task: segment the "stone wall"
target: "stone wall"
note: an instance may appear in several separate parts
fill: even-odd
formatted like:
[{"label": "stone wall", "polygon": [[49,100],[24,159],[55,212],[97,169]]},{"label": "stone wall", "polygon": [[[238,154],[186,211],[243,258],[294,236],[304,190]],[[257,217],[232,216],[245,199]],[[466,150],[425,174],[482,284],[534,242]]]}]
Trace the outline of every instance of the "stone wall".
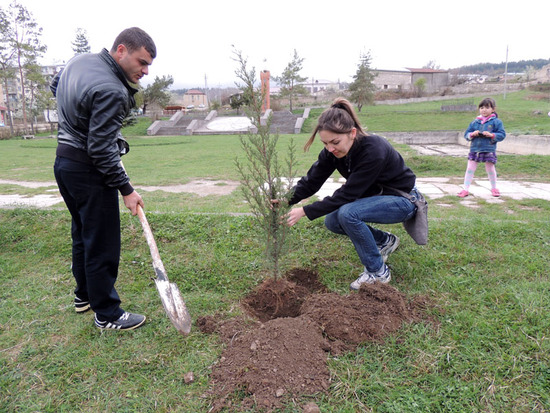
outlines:
[{"label": "stone wall", "polygon": [[[464,131],[425,131],[423,132],[393,132],[381,133],[379,134],[394,142],[410,145],[440,145],[451,144],[456,145],[469,146],[469,142],[463,138]],[[497,144],[497,153],[502,152],[520,155],[550,155],[550,135],[507,135],[505,139]]]}]

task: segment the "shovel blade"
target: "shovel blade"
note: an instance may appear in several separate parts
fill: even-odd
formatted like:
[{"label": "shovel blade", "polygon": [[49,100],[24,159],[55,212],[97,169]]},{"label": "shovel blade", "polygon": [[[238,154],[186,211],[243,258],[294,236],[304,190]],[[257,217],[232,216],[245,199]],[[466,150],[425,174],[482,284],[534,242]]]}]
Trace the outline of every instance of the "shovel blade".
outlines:
[{"label": "shovel blade", "polygon": [[155,283],[165,310],[174,327],[181,333],[185,335],[189,334],[191,329],[191,318],[178,288],[175,283],[171,283],[167,280],[162,280],[156,279]]}]

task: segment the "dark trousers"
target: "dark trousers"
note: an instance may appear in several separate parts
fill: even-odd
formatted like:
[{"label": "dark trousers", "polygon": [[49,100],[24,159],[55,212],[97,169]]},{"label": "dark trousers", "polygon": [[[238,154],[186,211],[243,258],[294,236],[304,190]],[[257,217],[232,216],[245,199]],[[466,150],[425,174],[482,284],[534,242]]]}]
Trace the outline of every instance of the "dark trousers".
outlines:
[{"label": "dark trousers", "polygon": [[124,313],[120,306],[120,299],[115,288],[115,283],[117,278],[121,246],[119,201],[117,189],[105,186],[101,175],[93,166],[62,157],[57,157],[54,166],[54,173],[61,194],[72,217],[72,271],[76,282],[75,295],[84,300],[89,300],[92,309],[101,321],[114,321]]}]

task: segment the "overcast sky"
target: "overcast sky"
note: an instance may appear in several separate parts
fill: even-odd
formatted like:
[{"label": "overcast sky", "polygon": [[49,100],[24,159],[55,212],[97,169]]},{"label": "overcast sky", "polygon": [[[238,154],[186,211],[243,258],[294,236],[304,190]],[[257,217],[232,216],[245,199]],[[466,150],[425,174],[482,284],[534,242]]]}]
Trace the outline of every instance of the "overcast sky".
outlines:
[{"label": "overcast sky", "polygon": [[[86,29],[92,52],[98,52],[104,47],[109,49],[118,33],[127,27],[139,26],[152,36],[157,46],[158,55],[150,69],[150,74],[141,81],[145,85],[153,81],[155,76],[171,75],[174,79],[174,88],[235,86],[237,65],[233,59],[233,44],[248,60],[249,69],[270,70],[273,77],[279,75],[291,60],[295,49],[303,60],[302,76],[316,79],[350,81],[355,74],[361,53],[371,52],[371,67],[380,69],[421,68],[432,60],[443,69],[485,62],[498,63],[505,61],[508,47],[508,61],[550,58],[548,0],[494,1],[395,0],[391,1],[361,0],[275,0],[271,2],[256,0],[159,0],[155,1],[131,0],[19,0],[31,13],[43,31],[42,41],[48,48],[43,64],[64,63],[73,56],[72,46],[77,28]],[[0,5],[6,9],[12,0],[0,0]]]}]

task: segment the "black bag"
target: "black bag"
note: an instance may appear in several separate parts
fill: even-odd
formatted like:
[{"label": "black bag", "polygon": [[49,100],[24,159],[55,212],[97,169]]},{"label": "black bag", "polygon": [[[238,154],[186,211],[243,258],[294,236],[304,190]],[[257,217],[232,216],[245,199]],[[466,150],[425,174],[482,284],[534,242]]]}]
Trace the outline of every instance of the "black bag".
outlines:
[{"label": "black bag", "polygon": [[412,194],[407,193],[398,189],[392,188],[392,190],[397,192],[402,196],[408,199],[417,206],[416,214],[413,217],[403,222],[404,229],[418,245],[426,245],[428,241],[428,204],[423,195],[415,187]]}]

